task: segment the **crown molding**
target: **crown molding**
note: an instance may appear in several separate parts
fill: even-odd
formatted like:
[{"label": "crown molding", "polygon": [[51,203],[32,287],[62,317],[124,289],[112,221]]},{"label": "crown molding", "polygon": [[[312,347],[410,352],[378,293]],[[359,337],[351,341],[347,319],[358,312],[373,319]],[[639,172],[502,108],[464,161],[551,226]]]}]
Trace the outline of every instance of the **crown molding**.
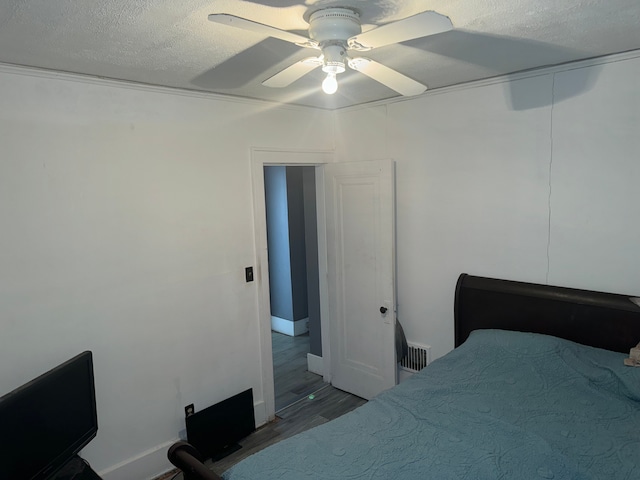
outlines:
[{"label": "crown molding", "polygon": [[153,85],[140,82],[136,82],[62,71],[4,63],[0,63],[0,73],[71,82],[115,88],[120,88],[139,91],[186,97],[212,101],[220,101],[244,104],[255,106],[264,110],[283,109],[287,110],[324,111],[330,110],[307,106],[286,104],[264,100],[247,98],[231,95],[172,87]]}]

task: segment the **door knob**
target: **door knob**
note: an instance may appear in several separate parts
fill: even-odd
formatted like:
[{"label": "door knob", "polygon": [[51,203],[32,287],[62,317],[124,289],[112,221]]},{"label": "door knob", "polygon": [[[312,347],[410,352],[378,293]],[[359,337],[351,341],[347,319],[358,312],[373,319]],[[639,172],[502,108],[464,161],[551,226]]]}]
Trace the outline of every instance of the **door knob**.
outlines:
[{"label": "door knob", "polygon": [[386,313],[388,309],[386,307],[382,306],[380,308],[380,313],[384,315]]}]

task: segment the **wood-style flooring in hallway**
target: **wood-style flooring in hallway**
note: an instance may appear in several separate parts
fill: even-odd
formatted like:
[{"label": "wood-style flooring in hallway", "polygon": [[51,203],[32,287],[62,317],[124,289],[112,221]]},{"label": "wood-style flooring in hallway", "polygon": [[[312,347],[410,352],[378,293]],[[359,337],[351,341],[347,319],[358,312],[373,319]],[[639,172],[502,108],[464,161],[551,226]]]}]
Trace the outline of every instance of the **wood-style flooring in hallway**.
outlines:
[{"label": "wood-style flooring in hallway", "polygon": [[310,351],[309,334],[293,337],[272,331],[272,342],[274,373],[275,407],[276,412],[298,401],[325,386],[322,376],[308,371],[307,366],[307,355]]}]

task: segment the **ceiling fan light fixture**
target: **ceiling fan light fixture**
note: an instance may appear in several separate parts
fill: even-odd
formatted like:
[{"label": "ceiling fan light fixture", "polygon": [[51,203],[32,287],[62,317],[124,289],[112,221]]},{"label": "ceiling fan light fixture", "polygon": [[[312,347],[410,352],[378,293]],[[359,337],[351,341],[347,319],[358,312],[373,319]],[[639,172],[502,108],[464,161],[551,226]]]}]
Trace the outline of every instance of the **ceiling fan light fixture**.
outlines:
[{"label": "ceiling fan light fixture", "polygon": [[344,63],[339,62],[335,62],[329,63],[330,62],[325,62],[322,68],[323,72],[330,74],[336,75],[345,71],[345,67]]},{"label": "ceiling fan light fixture", "polygon": [[322,70],[326,73],[331,73],[336,74],[343,73],[346,69],[345,65],[346,49],[342,43],[330,43],[322,46],[323,58],[323,65]]},{"label": "ceiling fan light fixture", "polygon": [[330,95],[335,93],[338,87],[336,75],[342,73],[346,70],[345,62],[346,56],[346,48],[342,42],[331,42],[326,44],[322,45],[322,62],[323,60],[322,71],[328,74],[322,83],[322,88],[323,92]]},{"label": "ceiling fan light fixture", "polygon": [[336,93],[338,86],[336,75],[337,74],[329,72],[326,77],[322,83],[322,89],[324,93],[330,95]]}]

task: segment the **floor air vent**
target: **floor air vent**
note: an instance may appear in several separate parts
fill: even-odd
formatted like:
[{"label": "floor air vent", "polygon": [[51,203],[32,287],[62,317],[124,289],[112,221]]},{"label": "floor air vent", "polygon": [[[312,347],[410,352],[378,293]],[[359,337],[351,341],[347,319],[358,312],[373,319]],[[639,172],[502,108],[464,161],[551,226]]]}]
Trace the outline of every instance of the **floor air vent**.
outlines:
[{"label": "floor air vent", "polygon": [[430,347],[425,345],[416,344],[412,343],[408,343],[408,355],[402,359],[400,363],[400,366],[403,370],[414,373],[419,371],[425,367],[430,363]]}]

